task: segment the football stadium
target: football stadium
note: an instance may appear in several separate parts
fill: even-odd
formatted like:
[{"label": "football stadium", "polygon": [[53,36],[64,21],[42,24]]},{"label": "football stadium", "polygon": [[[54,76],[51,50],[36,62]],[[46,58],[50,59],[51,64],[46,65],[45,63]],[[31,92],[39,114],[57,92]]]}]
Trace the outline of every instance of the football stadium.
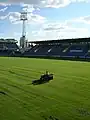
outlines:
[{"label": "football stadium", "polygon": [[[20,45],[18,45],[18,41],[16,38],[10,39],[12,38],[1,38],[0,41],[0,120],[90,120],[90,37],[79,37],[63,39],[56,39],[48,40],[50,39],[42,40],[26,40],[26,36],[25,23],[27,20],[27,12],[20,12],[20,19],[23,23],[22,30],[22,35],[19,41]],[[32,17],[35,18],[35,16]]]},{"label": "football stadium", "polygon": [[[38,41],[30,42],[27,48],[21,48],[17,45],[17,41],[12,39],[5,39],[7,40],[1,39],[0,42],[0,96],[0,119],[3,120],[12,120],[12,118],[15,120],[89,120],[90,118],[90,89],[89,91],[90,85],[90,62],[86,62],[89,61],[90,57],[89,58],[90,46],[90,38],[84,38],[82,39],[74,39],[62,40],[42,41]],[[53,80],[49,81],[46,81],[46,83],[44,83],[33,85],[31,81],[39,79],[41,75],[45,73],[46,70],[47,71],[53,74]],[[81,60],[86,60],[84,61]]]}]

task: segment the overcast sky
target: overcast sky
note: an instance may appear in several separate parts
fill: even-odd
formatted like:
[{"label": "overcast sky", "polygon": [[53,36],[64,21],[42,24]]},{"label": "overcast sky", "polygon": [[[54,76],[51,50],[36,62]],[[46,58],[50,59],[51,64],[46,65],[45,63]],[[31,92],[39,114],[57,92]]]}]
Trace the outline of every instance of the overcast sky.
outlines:
[{"label": "overcast sky", "polygon": [[26,23],[27,38],[29,41],[32,40],[46,40],[68,38],[85,37],[89,37],[90,35],[90,0],[0,0],[0,39],[1,37],[6,38],[14,38],[18,40],[22,34],[22,22],[20,22],[20,12],[23,11],[28,11],[28,16],[27,14],[28,20]]}]

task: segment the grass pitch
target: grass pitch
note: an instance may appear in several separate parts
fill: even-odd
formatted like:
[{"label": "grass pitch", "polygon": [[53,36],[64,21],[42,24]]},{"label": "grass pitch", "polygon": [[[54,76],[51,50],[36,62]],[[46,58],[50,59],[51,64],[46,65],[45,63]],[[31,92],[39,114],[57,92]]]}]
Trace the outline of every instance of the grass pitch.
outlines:
[{"label": "grass pitch", "polygon": [[[2,57],[4,58],[0,58],[0,120],[90,120],[90,63],[82,62],[63,61],[55,60],[38,59],[20,58],[6,58]],[[49,83],[44,84],[35,86],[31,85],[31,81],[39,78],[41,74],[42,74],[47,70],[51,72],[49,73],[54,73],[54,80],[49,82]]]}]

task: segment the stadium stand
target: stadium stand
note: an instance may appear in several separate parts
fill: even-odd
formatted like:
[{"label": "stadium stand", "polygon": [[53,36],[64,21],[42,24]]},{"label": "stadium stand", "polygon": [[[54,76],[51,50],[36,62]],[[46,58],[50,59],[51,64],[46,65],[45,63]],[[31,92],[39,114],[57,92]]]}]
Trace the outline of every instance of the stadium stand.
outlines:
[{"label": "stadium stand", "polygon": [[21,50],[17,44],[17,41],[13,39],[0,39],[0,56],[12,56],[29,57],[45,57],[43,58],[47,57],[62,58],[66,59],[67,58],[73,59],[77,58],[84,59],[90,59],[90,38],[80,38],[76,39],[67,39],[57,40],[35,41],[30,41],[29,43],[29,47],[24,49],[25,50]]},{"label": "stadium stand", "polygon": [[13,56],[13,55],[17,56],[19,54],[20,56],[19,52],[20,53],[18,45],[17,44],[16,45],[17,41],[13,39],[0,39],[0,56]]},{"label": "stadium stand", "polygon": [[[88,58],[86,57],[90,58],[90,38],[80,38],[76,39],[69,39],[57,40],[41,41],[34,41],[30,42],[31,45],[29,50],[24,52],[24,54],[22,55],[27,56],[47,56],[60,57],[64,57],[79,58]],[[32,45],[35,44],[35,46]]]}]

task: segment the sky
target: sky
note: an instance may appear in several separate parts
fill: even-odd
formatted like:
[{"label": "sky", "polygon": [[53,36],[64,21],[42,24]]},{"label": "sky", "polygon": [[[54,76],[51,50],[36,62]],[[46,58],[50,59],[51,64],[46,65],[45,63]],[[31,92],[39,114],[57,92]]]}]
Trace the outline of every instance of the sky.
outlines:
[{"label": "sky", "polygon": [[28,41],[37,40],[49,40],[64,39],[69,38],[86,37],[90,37],[90,0],[0,0],[0,38],[13,38],[19,41],[20,38],[22,34],[22,21],[20,21],[20,18],[21,12],[27,11],[27,18],[28,20],[26,22],[26,39],[27,37]]}]

